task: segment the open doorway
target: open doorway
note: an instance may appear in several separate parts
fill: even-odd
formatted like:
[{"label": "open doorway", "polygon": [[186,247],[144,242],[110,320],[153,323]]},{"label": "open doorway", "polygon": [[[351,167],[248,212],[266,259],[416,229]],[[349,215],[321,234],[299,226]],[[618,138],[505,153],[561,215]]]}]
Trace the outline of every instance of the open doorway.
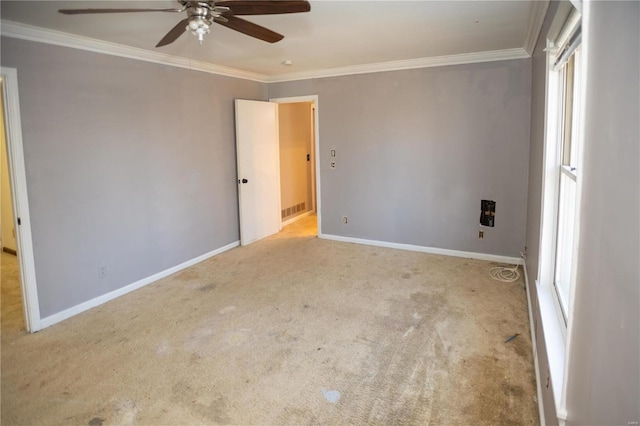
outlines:
[{"label": "open doorway", "polygon": [[[246,245],[282,231],[283,226],[300,220],[305,217],[312,217],[316,224],[314,234],[322,238],[322,226],[321,189],[319,176],[318,95],[300,97],[271,99],[270,102],[235,99],[236,121],[236,145],[237,153],[240,244]],[[303,140],[300,149],[293,147],[295,162],[302,172],[300,179],[286,175],[290,170],[287,165],[281,168],[278,111],[280,104],[292,104],[303,104],[302,120],[308,124],[299,131]],[[282,201],[281,181],[298,184],[301,180],[302,195]],[[283,128],[294,124],[285,121]],[[286,176],[281,178],[283,172]]]},{"label": "open doorway", "polygon": [[[14,251],[16,255],[11,262],[2,265],[2,284],[14,282],[11,293],[15,295],[11,304],[13,308],[5,311],[4,288],[3,289],[2,315],[3,325],[2,332],[5,333],[5,325],[14,324],[18,331],[24,328],[28,332],[34,332],[42,329],[37,291],[34,256],[26,179],[26,174],[22,138],[22,127],[20,117],[20,108],[18,92],[17,69],[0,66],[0,100],[2,104],[1,121],[4,143],[2,149],[7,161],[0,172],[4,174],[8,173],[8,183],[2,192],[1,198],[10,197],[12,214],[9,219],[1,218],[0,226],[10,231],[3,231],[2,239],[4,247],[6,236],[15,236],[15,249],[8,247],[10,252]],[[5,313],[10,314],[12,319],[5,322]]]},{"label": "open doorway", "polygon": [[[19,265],[17,253],[16,235],[13,204],[9,170],[5,120],[5,109],[4,90],[0,90],[0,224],[0,243],[1,247],[0,258],[1,319],[2,323],[2,333],[6,334],[13,331],[17,331],[25,327],[23,311],[23,306]],[[4,86],[3,79],[0,75],[0,89]]]},{"label": "open doorway", "polygon": [[317,131],[316,127],[317,113],[317,97],[298,97],[292,98],[270,99],[279,104],[278,115],[281,200],[281,214],[282,226],[294,225],[305,235],[319,235],[318,227],[317,168],[316,160],[317,152]]}]

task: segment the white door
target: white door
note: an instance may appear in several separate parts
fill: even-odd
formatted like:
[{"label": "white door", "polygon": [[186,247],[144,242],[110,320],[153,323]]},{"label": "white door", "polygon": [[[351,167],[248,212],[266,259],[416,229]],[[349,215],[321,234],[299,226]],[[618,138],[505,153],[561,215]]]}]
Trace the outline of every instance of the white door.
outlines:
[{"label": "white door", "polygon": [[236,116],[236,134],[240,224],[241,245],[246,245],[276,233],[281,230],[280,181],[279,152],[277,118],[277,104],[268,102],[241,100],[235,100]]}]

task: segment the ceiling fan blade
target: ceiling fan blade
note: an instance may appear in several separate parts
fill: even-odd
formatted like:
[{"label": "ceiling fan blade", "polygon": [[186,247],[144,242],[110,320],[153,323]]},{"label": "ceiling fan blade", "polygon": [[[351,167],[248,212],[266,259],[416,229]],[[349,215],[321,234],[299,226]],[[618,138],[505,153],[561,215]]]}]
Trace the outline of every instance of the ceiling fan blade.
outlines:
[{"label": "ceiling fan blade", "polygon": [[120,13],[139,12],[182,12],[185,10],[175,9],[62,9],[57,12],[67,15],[86,14]]},{"label": "ceiling fan blade", "polygon": [[266,28],[238,17],[231,15],[225,15],[227,22],[221,20],[215,19],[214,22],[226,27],[270,43],[274,43],[283,39],[283,35],[274,32]]},{"label": "ceiling fan blade", "polygon": [[170,30],[158,43],[155,47],[161,47],[172,43],[178,39],[186,30],[187,24],[188,26],[189,20],[187,19],[183,19]]},{"label": "ceiling fan blade", "polygon": [[310,2],[303,0],[228,0],[224,1],[215,2],[215,6],[222,6],[230,8],[233,15],[252,15],[275,14],[280,14],[306,12],[310,11]]}]

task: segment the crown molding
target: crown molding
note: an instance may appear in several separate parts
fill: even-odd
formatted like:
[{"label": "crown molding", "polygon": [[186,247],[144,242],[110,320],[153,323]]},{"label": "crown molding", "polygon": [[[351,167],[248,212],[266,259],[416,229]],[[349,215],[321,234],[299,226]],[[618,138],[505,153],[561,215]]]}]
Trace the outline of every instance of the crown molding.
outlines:
[{"label": "crown molding", "polygon": [[270,83],[341,76],[359,74],[393,71],[422,68],[475,63],[507,60],[527,58],[531,56],[522,48],[514,48],[501,50],[471,53],[405,60],[350,66],[320,70],[308,71],[270,76],[266,76],[266,82]]},{"label": "crown molding", "polygon": [[264,83],[271,83],[361,74],[475,63],[528,58],[530,56],[525,49],[519,48],[414,59],[305,71],[270,76],[266,75],[189,59],[79,36],[52,30],[9,21],[0,20],[0,34],[7,37],[67,47],[104,54],[166,65],[230,77],[244,79]]},{"label": "crown molding", "polygon": [[266,75],[189,59],[103,41],[70,34],[14,22],[0,20],[0,34],[7,37],[67,47],[104,54],[166,65],[214,74],[250,80],[260,82],[266,82]]},{"label": "crown molding", "polygon": [[549,0],[538,0],[536,1],[531,1],[530,6],[526,33],[524,43],[524,50],[530,55],[532,55],[538,38],[543,25],[546,14],[549,4]]}]

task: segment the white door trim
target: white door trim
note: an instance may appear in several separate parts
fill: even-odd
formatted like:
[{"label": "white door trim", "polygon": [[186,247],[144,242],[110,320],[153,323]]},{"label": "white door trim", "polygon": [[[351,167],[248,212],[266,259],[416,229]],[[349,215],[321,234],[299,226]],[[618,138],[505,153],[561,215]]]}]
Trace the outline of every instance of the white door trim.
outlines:
[{"label": "white door trim", "polygon": [[[18,91],[17,70],[13,68],[1,67],[0,72],[3,81],[2,86],[5,104],[5,124],[9,172],[12,192],[17,246],[25,323],[27,332],[35,332],[41,330],[40,312],[37,291],[35,266],[27,191],[26,173],[21,128],[20,111]],[[20,219],[20,226],[16,223]]]},{"label": "white door trim", "polygon": [[281,103],[313,102],[315,106],[314,115],[315,121],[314,125],[315,137],[314,146],[315,144],[315,184],[316,196],[317,218],[317,225],[318,237],[322,237],[321,218],[321,191],[320,168],[320,152],[319,148],[320,144],[319,131],[319,99],[318,95],[306,95],[308,96],[303,96],[279,98],[273,98],[269,99],[270,102]]}]

